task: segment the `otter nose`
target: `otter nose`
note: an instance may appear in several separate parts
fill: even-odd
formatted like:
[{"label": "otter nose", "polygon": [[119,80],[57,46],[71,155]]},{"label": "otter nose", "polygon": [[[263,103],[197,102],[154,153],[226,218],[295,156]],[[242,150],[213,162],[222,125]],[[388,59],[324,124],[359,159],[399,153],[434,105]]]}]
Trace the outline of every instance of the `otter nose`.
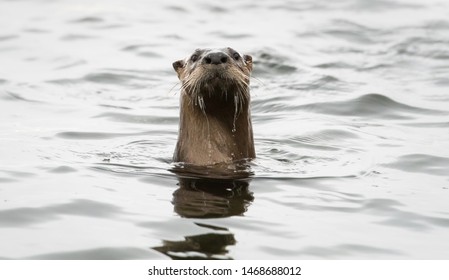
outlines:
[{"label": "otter nose", "polygon": [[215,64],[215,65],[227,63],[228,57],[225,53],[221,52],[216,52],[214,53],[210,53],[206,55],[203,59],[203,63],[206,64]]}]

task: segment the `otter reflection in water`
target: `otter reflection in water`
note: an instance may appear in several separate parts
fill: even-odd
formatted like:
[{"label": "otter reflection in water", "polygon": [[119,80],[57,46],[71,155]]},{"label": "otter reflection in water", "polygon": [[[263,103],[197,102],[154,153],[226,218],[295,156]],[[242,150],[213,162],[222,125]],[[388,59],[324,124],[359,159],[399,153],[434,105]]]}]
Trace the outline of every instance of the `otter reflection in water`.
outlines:
[{"label": "otter reflection in water", "polygon": [[228,251],[226,247],[230,245],[234,245],[236,242],[233,234],[229,232],[226,228],[222,228],[198,223],[194,223],[198,226],[212,230],[214,232],[197,235],[184,237],[184,240],[176,241],[172,241],[164,240],[162,246],[151,248],[164,254],[173,259],[233,259],[227,255]]},{"label": "otter reflection in water", "polygon": [[179,188],[173,194],[173,199],[174,209],[176,213],[183,217],[192,218],[210,218],[227,217],[237,215],[241,215],[246,212],[247,208],[254,199],[253,195],[248,191],[249,182],[241,180],[228,180],[206,179],[179,178]]},{"label": "otter reflection in water", "polygon": [[[210,179],[188,178],[178,177],[179,183],[179,187],[173,194],[173,200],[174,210],[179,216],[187,218],[203,219],[212,218],[221,218],[238,215],[243,215],[254,198],[248,189],[249,183],[249,179],[232,180],[234,179]],[[190,236],[186,236],[181,240],[174,241],[168,240],[163,240],[162,246],[151,248],[168,256],[173,259],[232,259],[228,254],[227,246],[234,245],[236,241],[233,233],[228,230],[229,229],[198,223],[193,223],[203,228],[208,229],[206,233]]]}]

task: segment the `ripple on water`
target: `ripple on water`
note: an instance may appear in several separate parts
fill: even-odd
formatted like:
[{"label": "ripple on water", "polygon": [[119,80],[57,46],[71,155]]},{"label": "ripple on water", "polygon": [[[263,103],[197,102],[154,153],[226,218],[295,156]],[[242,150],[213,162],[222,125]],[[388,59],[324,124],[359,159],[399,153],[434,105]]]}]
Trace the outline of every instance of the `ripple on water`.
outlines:
[{"label": "ripple on water", "polygon": [[268,76],[270,77],[295,73],[299,69],[292,63],[288,62],[292,59],[286,56],[282,56],[280,51],[270,49],[266,49],[253,53],[255,66],[252,74],[256,77]]},{"label": "ripple on water", "polygon": [[166,125],[169,124],[177,124],[178,120],[178,117],[170,116],[145,115],[138,115],[110,112],[106,112],[108,113],[103,113],[99,115],[95,116],[95,118],[106,118],[112,121],[119,122],[135,123],[154,124]]},{"label": "ripple on water", "polygon": [[76,41],[89,40],[97,38],[97,37],[91,35],[81,34],[67,34],[59,38],[63,41]]},{"label": "ripple on water", "polygon": [[110,204],[84,199],[78,199],[70,202],[40,207],[23,207],[4,210],[0,210],[0,227],[21,227],[36,224],[43,223],[57,219],[61,216],[66,215],[91,217],[102,218],[116,218],[121,215],[128,215],[129,213],[123,211],[120,207]]},{"label": "ripple on water", "polygon": [[37,176],[37,174],[29,172],[18,171],[10,170],[0,170],[0,172],[5,174],[9,177],[5,177],[2,179],[6,182],[11,181],[15,181],[20,180],[26,178],[31,178]]},{"label": "ripple on water", "polygon": [[138,70],[120,69],[104,69],[89,73],[80,78],[65,78],[61,79],[49,80],[47,82],[52,84],[61,85],[77,85],[85,83],[89,83],[102,85],[111,86],[127,87],[131,89],[148,89],[151,82],[158,81],[159,72],[150,73],[150,72]]},{"label": "ripple on water", "polygon": [[328,246],[309,246],[298,248],[287,249],[283,249],[275,247],[267,246],[262,246],[261,250],[280,257],[290,256],[298,258],[298,255],[305,258],[316,257],[324,259],[339,259],[343,256],[347,258],[353,257],[368,256],[372,258],[377,256],[381,258],[385,258],[385,256],[400,256],[405,255],[401,252],[396,250],[392,250],[387,248],[383,248],[371,246],[360,244],[340,244],[342,245]]},{"label": "ripple on water", "polygon": [[343,69],[350,69],[348,70],[354,69],[358,71],[366,71],[381,70],[390,68],[395,65],[393,64],[395,63],[387,63],[383,62],[379,63],[359,64],[354,63],[354,64],[349,63],[345,61],[346,62],[340,61],[335,61],[331,62],[321,63],[314,66],[315,67],[325,69],[330,69],[334,70]]},{"label": "ripple on water", "polygon": [[[115,174],[119,174],[125,176],[146,175],[161,176],[172,175],[169,171],[171,160],[172,147],[166,145],[167,139],[166,135],[159,138],[155,138],[151,140],[141,140],[133,141],[129,143],[113,147],[108,151],[91,151],[80,156],[85,157],[94,158],[97,162],[93,167],[94,170]],[[157,181],[154,177],[151,181]],[[160,135],[165,135],[161,133]]]},{"label": "ripple on water", "polygon": [[407,38],[391,47],[389,52],[393,52],[397,54],[410,56],[417,57],[421,57],[433,59],[438,60],[449,60],[449,51],[447,47],[449,43],[449,40],[435,39],[427,37],[413,37],[411,38]]},{"label": "ripple on water", "polygon": [[323,129],[318,132],[313,132],[305,135],[297,136],[287,139],[285,143],[290,143],[294,145],[308,145],[306,146],[318,149],[325,149],[327,148],[333,150],[350,146],[355,147],[347,142],[355,142],[360,138],[358,134],[354,132],[347,129]]},{"label": "ripple on water", "polygon": [[154,58],[161,57],[160,53],[154,51],[155,47],[155,44],[134,44],[122,48],[121,50],[126,52],[130,52],[143,57],[149,57]]},{"label": "ripple on water", "polygon": [[359,140],[359,135],[350,131],[338,129],[327,129],[320,131],[308,134],[280,140],[267,139],[257,140],[258,145],[258,156],[254,163],[254,171],[258,177],[295,178],[338,177],[359,176],[369,171],[372,167],[372,155],[360,147],[354,146]]},{"label": "ripple on water", "polygon": [[105,21],[102,17],[96,16],[85,16],[87,17],[82,17],[77,19],[71,20],[70,23],[101,23]]},{"label": "ripple on water", "polygon": [[27,97],[24,97],[23,94],[15,92],[9,91],[4,91],[5,94],[2,94],[0,98],[5,100],[16,101],[21,101],[35,103],[41,103],[42,101],[31,99]]},{"label": "ripple on water", "polygon": [[408,154],[400,157],[392,163],[384,164],[384,166],[408,172],[431,174],[440,176],[444,176],[449,178],[449,158],[445,157],[435,156],[427,154]]},{"label": "ripple on water", "polygon": [[171,6],[166,6],[165,9],[167,9],[167,10],[181,13],[185,14],[189,12],[187,8],[186,10],[186,7],[184,7],[176,5],[169,5]]},{"label": "ripple on water", "polygon": [[376,255],[382,257],[380,258],[385,258],[385,256],[403,256],[404,254],[398,250],[394,250],[387,248],[374,247],[372,246],[361,244],[341,244],[341,245],[321,247],[319,246],[310,246],[299,250],[299,254],[306,256],[311,256],[323,258],[327,259],[332,258],[341,258],[342,255],[347,257],[364,255],[369,256],[375,257]]},{"label": "ripple on water", "polygon": [[124,260],[128,259],[132,260],[139,259],[162,259],[163,255],[160,254],[148,249],[137,248],[129,247],[109,247],[105,248],[97,248],[85,250],[55,252],[51,253],[30,256],[23,259],[40,260]]},{"label": "ripple on water", "polygon": [[330,28],[330,29],[324,31],[324,33],[333,36],[347,40],[352,42],[366,44],[372,44],[377,43],[381,34],[380,31],[348,20],[344,20],[338,19],[339,20],[334,20]]},{"label": "ripple on water", "polygon": [[299,82],[297,81],[289,82],[282,86],[288,89],[306,91],[310,91],[319,89],[326,90],[335,91],[340,89],[342,90],[347,88],[346,84],[338,78],[334,76],[330,75],[314,75],[307,79]]},{"label": "ripple on water", "polygon": [[0,36],[0,42],[5,41],[13,40],[19,38],[19,36],[17,35],[4,35]]},{"label": "ripple on water", "polygon": [[420,4],[409,3],[398,1],[394,1],[382,0],[380,1],[349,1],[346,6],[351,9],[358,11],[362,10],[367,12],[368,10],[377,12],[386,11],[406,9],[422,9],[426,7]]},{"label": "ripple on water", "polygon": [[232,39],[232,40],[245,39],[253,37],[253,35],[249,33],[228,32],[221,31],[217,32],[218,31],[214,31],[209,33],[211,35],[217,36],[221,38]]},{"label": "ripple on water", "polygon": [[429,114],[434,115],[443,115],[448,114],[447,112],[411,106],[396,101],[382,94],[367,94],[356,98],[345,101],[321,102],[298,106],[296,109],[323,114],[346,116],[355,116],[375,118],[386,119],[410,119],[414,118],[416,114],[425,115]]},{"label": "ripple on water", "polygon": [[60,174],[76,172],[78,171],[74,168],[69,166],[58,166],[60,167],[56,167],[49,170],[49,172],[54,173]]},{"label": "ripple on water", "polygon": [[[418,210],[414,211],[409,208],[403,203],[395,199],[379,198],[369,198],[364,195],[360,196],[349,196],[346,194],[338,193],[330,188],[326,190],[322,189],[319,194],[315,191],[308,196],[302,196],[301,191],[294,196],[283,196],[279,199],[270,199],[271,202],[278,204],[283,207],[287,207],[303,211],[311,211],[324,212],[347,215],[351,215],[355,213],[364,215],[376,224],[384,226],[416,231],[428,231],[435,227],[442,228],[440,227],[449,228],[449,218],[447,214],[443,213],[423,213]],[[296,189],[301,183],[292,186]],[[335,180],[331,184],[331,188],[335,184]],[[324,185],[330,184],[327,181]]]},{"label": "ripple on water", "polygon": [[415,127],[428,128],[449,128],[449,121],[441,120],[443,121],[437,122],[418,122],[406,123],[402,123],[402,125],[407,126]]},{"label": "ripple on water", "polygon": [[55,136],[60,138],[76,140],[88,140],[86,139],[97,140],[110,139],[114,138],[132,136],[141,135],[145,135],[149,133],[147,132],[129,133],[119,133],[97,132],[78,132],[71,131],[67,132],[61,132],[56,134]]},{"label": "ripple on water", "polygon": [[127,85],[131,85],[138,81],[146,81],[148,78],[146,73],[140,73],[136,71],[130,71],[116,70],[110,69],[112,70],[105,70],[104,72],[92,73],[89,74],[84,77],[83,80],[96,83],[106,84]]},{"label": "ripple on water", "polygon": [[202,4],[201,6],[206,10],[212,13],[219,14],[224,14],[229,12],[228,8],[226,6],[222,5],[209,4],[212,3],[210,2],[207,4]]}]

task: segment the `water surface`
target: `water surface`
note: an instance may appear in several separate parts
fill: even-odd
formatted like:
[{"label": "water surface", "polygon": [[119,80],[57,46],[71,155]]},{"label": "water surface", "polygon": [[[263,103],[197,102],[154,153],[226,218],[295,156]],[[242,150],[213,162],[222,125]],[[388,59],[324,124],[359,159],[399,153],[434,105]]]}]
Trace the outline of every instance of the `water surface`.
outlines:
[{"label": "water surface", "polygon": [[[326,259],[447,259],[449,255],[449,47],[449,4],[445,1],[308,1],[183,1],[94,1],[0,0],[0,259]],[[170,63],[188,55],[197,47],[229,46],[253,56],[252,111],[257,159],[251,163],[252,178],[244,180],[203,180],[176,177],[171,171],[171,158],[177,138],[179,83]]]}]

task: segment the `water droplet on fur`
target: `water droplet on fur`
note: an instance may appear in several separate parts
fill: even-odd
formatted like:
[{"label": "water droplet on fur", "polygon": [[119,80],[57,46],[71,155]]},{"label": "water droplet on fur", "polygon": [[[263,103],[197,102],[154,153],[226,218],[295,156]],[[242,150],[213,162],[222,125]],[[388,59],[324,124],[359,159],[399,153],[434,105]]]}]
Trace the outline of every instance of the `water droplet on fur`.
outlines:
[{"label": "water droplet on fur", "polygon": [[234,97],[235,101],[235,109],[234,113],[233,124],[232,133],[235,133],[236,131],[236,123],[238,115],[238,98],[236,97]]},{"label": "water droplet on fur", "polygon": [[208,157],[211,158],[212,156],[212,145],[210,140],[210,136],[209,135],[208,146]]}]

